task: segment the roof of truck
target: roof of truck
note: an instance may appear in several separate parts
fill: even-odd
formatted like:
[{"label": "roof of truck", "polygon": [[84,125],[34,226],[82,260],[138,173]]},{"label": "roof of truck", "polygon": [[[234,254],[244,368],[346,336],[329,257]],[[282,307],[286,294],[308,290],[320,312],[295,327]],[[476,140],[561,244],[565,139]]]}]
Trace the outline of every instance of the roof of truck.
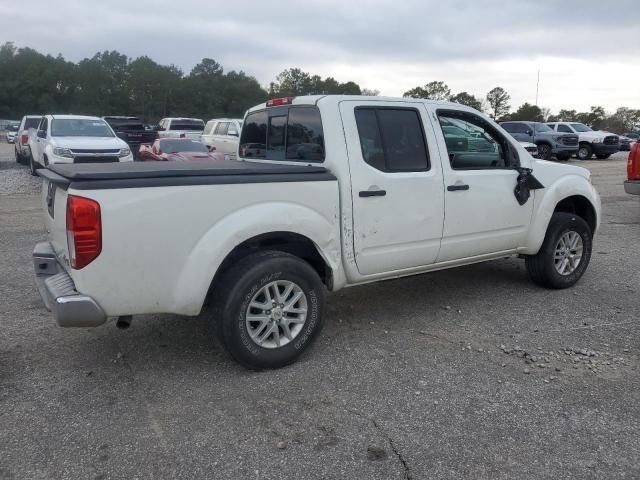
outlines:
[{"label": "roof of truck", "polygon": [[[475,110],[460,104],[448,101],[444,101],[406,97],[394,97],[374,96],[352,95],[310,95],[304,96],[282,97],[290,99],[290,101],[283,105],[316,105],[320,102],[325,103],[339,103],[345,101],[361,101],[366,100],[370,101],[389,102],[420,103],[425,103],[446,106],[453,106],[458,108]],[[267,102],[249,108],[248,112],[276,107],[274,106],[267,106]]]}]

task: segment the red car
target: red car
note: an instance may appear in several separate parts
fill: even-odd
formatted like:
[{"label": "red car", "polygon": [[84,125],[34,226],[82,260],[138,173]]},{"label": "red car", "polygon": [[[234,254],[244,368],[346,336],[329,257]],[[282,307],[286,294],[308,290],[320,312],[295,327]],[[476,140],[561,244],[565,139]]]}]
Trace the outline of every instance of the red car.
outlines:
[{"label": "red car", "polygon": [[202,160],[225,160],[224,154],[209,150],[205,145],[190,139],[182,138],[180,139],[163,138],[155,140],[153,144],[141,144],[138,156],[140,161],[179,161]]},{"label": "red car", "polygon": [[627,179],[624,183],[624,188],[627,193],[636,195],[640,195],[640,142],[636,142],[632,147],[631,151],[628,156],[627,169]]}]

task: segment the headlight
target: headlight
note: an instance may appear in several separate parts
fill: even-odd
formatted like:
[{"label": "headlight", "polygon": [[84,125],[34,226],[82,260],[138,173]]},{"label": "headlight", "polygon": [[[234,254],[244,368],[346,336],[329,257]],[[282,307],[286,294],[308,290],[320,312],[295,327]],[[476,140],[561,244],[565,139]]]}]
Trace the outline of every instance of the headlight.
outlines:
[{"label": "headlight", "polygon": [[131,150],[127,147],[120,149],[119,156],[120,158],[128,156],[131,154]]},{"label": "headlight", "polygon": [[73,155],[69,148],[63,148],[57,147],[53,149],[54,156],[55,155],[61,157],[69,158],[73,158]]},{"label": "headlight", "polygon": [[602,143],[604,140],[604,138],[597,138],[592,141],[594,143]]}]

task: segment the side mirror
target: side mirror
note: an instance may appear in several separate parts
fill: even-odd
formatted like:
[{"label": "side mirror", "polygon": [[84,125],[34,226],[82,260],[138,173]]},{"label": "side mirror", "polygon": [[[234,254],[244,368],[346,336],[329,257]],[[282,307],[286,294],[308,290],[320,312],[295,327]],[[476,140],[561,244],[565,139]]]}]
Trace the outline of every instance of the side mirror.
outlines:
[{"label": "side mirror", "polygon": [[216,148],[215,146],[207,146],[209,152],[213,152],[217,149]]},{"label": "side mirror", "polygon": [[235,130],[229,130],[227,134],[230,136],[233,136],[237,137],[239,136],[237,131]]},{"label": "side mirror", "polygon": [[45,139],[46,137],[46,131],[38,130],[37,135],[40,139],[41,138]]},{"label": "side mirror", "polygon": [[527,133],[528,136],[533,136],[533,130],[529,129],[528,129],[526,133]]}]

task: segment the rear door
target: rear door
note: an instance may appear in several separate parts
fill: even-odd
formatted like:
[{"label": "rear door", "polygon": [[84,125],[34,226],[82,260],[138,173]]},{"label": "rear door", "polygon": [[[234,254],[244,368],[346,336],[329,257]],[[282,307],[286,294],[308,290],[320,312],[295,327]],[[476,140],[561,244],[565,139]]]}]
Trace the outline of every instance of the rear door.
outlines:
[{"label": "rear door", "polygon": [[353,207],[353,240],[356,265],[361,275],[371,275],[429,265],[436,261],[440,247],[443,227],[444,197],[441,164],[432,128],[427,118],[427,112],[423,104],[412,102],[360,102],[344,101],[339,105],[347,140]]}]

